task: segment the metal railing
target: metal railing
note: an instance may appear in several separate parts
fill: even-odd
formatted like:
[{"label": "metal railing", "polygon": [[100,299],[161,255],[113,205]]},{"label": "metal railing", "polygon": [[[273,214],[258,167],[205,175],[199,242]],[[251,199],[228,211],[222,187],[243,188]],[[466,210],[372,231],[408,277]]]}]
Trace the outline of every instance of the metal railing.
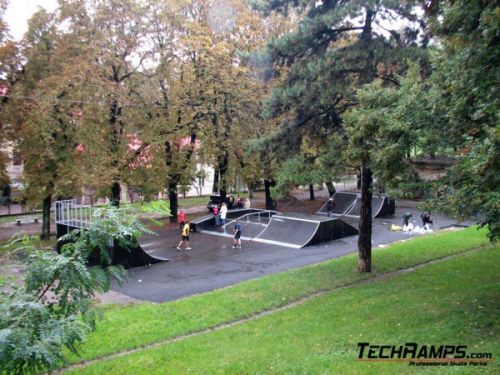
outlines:
[{"label": "metal railing", "polygon": [[89,205],[85,205],[77,204],[76,198],[71,200],[66,200],[56,201],[55,212],[55,224],[65,225],[77,228],[88,228],[92,225],[93,211],[93,207]]},{"label": "metal railing", "polygon": [[240,222],[245,223],[251,224],[262,225],[266,226],[269,222],[270,218],[278,213],[277,211],[267,210],[263,210],[261,211],[247,214],[240,217],[232,220],[228,222],[222,226],[224,233],[227,233],[227,227],[234,225],[237,220]]}]

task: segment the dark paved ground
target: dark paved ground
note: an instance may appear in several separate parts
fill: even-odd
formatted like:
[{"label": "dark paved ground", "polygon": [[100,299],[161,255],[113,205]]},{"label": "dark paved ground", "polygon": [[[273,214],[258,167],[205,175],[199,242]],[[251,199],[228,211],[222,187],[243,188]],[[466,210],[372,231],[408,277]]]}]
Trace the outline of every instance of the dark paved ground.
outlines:
[{"label": "dark paved ground", "polygon": [[[185,252],[177,252],[175,248],[178,242],[177,232],[170,232],[166,230],[160,231],[160,236],[150,242],[146,249],[150,254],[170,258],[170,262],[161,263],[146,267],[142,267],[129,270],[130,281],[121,286],[113,285],[113,290],[138,299],[159,302],[173,300],[227,286],[246,280],[331,259],[356,251],[357,235],[323,244],[297,249],[287,248],[243,240],[243,249],[232,249],[232,239],[201,233],[193,233],[191,237],[192,250]],[[418,234],[389,231],[391,224],[402,225],[402,212],[409,211],[413,213],[412,223],[421,226],[419,211],[414,208],[414,204],[404,202],[397,207],[396,214],[393,218],[374,219],[373,234],[373,247],[405,239]],[[455,220],[433,215],[435,229],[456,224]],[[348,218],[349,222],[357,227],[356,219]]]}]

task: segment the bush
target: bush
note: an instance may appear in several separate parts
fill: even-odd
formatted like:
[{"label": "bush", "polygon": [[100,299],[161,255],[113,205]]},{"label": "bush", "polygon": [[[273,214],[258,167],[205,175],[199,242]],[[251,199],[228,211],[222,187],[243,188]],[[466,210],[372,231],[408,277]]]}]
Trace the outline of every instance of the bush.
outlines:
[{"label": "bush", "polygon": [[[103,293],[109,290],[111,277],[121,281],[125,275],[125,271],[120,267],[109,266],[104,257],[104,266],[90,266],[88,260],[96,249],[104,250],[112,241],[127,242],[132,237],[137,237],[145,230],[135,217],[125,216],[118,209],[109,209],[105,214],[98,212],[103,218],[96,220],[89,230],[70,233],[66,239],[74,240],[64,245],[60,253],[36,250],[30,239],[26,237],[14,239],[8,246],[18,245],[15,251],[22,251],[27,254],[24,261],[26,265],[24,286],[15,288],[11,293],[3,292],[0,304],[0,372],[12,374],[30,373],[50,370],[64,362],[63,349],[66,348],[77,354],[77,344],[83,341],[87,333],[95,329],[97,315],[93,308],[92,299],[97,293]],[[101,255],[107,253],[100,250]]]}]

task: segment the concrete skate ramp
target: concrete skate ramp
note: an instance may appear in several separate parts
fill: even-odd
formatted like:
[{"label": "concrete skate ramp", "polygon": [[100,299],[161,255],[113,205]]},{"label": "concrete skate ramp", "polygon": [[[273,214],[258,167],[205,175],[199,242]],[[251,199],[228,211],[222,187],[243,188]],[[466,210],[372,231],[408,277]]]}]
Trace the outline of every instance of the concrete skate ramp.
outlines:
[{"label": "concrete skate ramp", "polygon": [[309,215],[299,214],[287,214],[287,216],[281,215],[276,215],[272,217],[266,229],[255,238],[254,241],[267,243],[294,248],[298,248],[323,242],[337,239],[352,235],[356,235],[358,232],[355,228],[338,218],[327,218]]},{"label": "concrete skate ramp", "polygon": [[[170,260],[155,254],[155,252],[162,250],[164,246],[157,242],[158,236],[147,234],[142,237],[138,240],[131,240],[131,243],[127,246],[123,246],[116,243],[106,249],[111,260],[111,265],[122,265],[126,267],[137,267],[149,265]],[[69,222],[67,225],[58,224],[58,228],[57,232],[58,240],[56,246],[57,251],[60,251],[63,245],[69,242],[61,239],[62,236],[74,230],[78,230],[82,228],[71,226]],[[90,256],[89,262],[94,265],[101,264],[99,251]]]},{"label": "concrete skate ramp", "polygon": [[[355,201],[357,197],[357,193],[351,192],[336,192],[332,197],[334,201],[335,206],[332,211],[332,214],[338,215],[342,215],[351,208]],[[327,206],[328,200],[320,209],[317,213],[320,214],[327,214]]]}]

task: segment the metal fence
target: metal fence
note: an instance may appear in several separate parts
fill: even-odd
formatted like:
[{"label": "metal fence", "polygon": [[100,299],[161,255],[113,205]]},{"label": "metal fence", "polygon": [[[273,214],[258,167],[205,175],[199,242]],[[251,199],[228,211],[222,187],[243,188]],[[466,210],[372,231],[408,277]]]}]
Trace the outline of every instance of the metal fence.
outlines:
[{"label": "metal fence", "polygon": [[93,211],[93,207],[89,205],[85,205],[77,204],[76,198],[71,200],[62,200],[56,202],[55,211],[55,221],[56,225],[63,225],[70,226],[76,228],[88,228],[92,225]]}]

